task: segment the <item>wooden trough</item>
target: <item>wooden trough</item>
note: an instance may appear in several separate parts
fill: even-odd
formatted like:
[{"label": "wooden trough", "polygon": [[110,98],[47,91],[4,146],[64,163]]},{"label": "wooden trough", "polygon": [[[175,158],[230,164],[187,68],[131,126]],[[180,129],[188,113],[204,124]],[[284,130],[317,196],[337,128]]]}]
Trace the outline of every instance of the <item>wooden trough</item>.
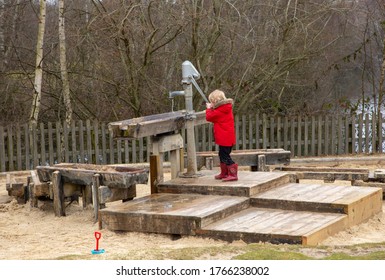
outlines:
[{"label": "wooden trough", "polygon": [[[172,133],[177,130],[185,128],[186,122],[186,109],[177,111],[140,117],[122,121],[112,122],[108,124],[109,129],[112,133],[113,137],[117,139],[121,138],[130,139],[135,139],[145,137]],[[195,125],[200,125],[208,122],[205,120],[205,111],[200,111],[193,114],[194,122]]]},{"label": "wooden trough", "polygon": [[54,204],[55,216],[65,216],[64,200],[66,193],[81,193],[84,207],[91,203],[93,204],[96,218],[97,218],[99,208],[104,206],[106,202],[118,200],[128,200],[133,199],[136,195],[136,184],[147,184],[149,170],[141,168],[136,168],[116,165],[112,166],[85,164],[77,164],[64,163],[51,166],[37,166],[37,178],[34,178],[34,197],[37,196],[38,185],[41,190],[43,185],[48,186],[49,189],[45,189],[45,193],[52,193]]},{"label": "wooden trough", "polygon": [[[283,149],[249,149],[247,150],[232,150],[231,156],[236,163],[240,166],[250,166],[251,171],[268,171],[268,165],[286,165],[290,164],[291,152]],[[213,167],[219,167],[220,163],[218,153],[217,151],[206,151],[202,152],[196,152],[197,164],[199,170],[204,166],[208,169],[213,169]]]}]

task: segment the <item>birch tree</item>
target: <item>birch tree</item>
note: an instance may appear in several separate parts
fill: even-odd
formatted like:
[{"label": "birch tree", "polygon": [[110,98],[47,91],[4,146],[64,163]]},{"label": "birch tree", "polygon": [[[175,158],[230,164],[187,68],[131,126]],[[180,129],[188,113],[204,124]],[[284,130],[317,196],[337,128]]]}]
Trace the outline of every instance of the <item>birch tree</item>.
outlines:
[{"label": "birch tree", "polygon": [[40,8],[39,15],[38,34],[37,38],[36,51],[35,76],[34,83],[33,99],[29,121],[31,125],[36,125],[38,120],[41,102],[42,85],[43,69],[43,57],[44,35],[45,31],[46,11],[46,0],[40,0],[39,3]]},{"label": "birch tree", "polygon": [[66,51],[65,32],[65,28],[64,5],[64,0],[59,0],[59,33],[60,65],[60,69],[63,91],[63,95],[64,103],[66,111],[66,122],[67,126],[70,126],[72,119],[72,108],[70,94],[70,89],[68,75],[66,57]]}]

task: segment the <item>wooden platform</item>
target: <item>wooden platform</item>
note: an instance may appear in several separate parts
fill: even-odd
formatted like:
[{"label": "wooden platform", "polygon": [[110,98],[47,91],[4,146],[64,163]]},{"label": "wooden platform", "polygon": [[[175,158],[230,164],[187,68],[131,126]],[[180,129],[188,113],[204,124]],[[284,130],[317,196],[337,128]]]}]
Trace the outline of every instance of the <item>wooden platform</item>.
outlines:
[{"label": "wooden platform", "polygon": [[378,188],[292,183],[290,175],[282,172],[239,172],[239,180],[234,182],[224,182],[213,179],[214,171],[208,171],[203,176],[195,178],[178,178],[159,184],[159,193],[130,201],[100,210],[99,221],[99,226],[114,230],[189,235],[196,235],[230,241],[242,239],[246,242],[255,242],[290,243],[314,245],[333,234],[354,225],[365,221],[382,210],[382,189]]},{"label": "wooden platform", "polygon": [[278,172],[256,172],[240,171],[239,176],[240,180],[233,182],[223,182],[220,180],[215,180],[214,175],[218,171],[203,171],[201,177],[191,178],[178,178],[158,184],[158,191],[164,193],[195,193],[200,194],[240,196],[250,197],[264,191],[289,183],[291,180],[290,174]]}]

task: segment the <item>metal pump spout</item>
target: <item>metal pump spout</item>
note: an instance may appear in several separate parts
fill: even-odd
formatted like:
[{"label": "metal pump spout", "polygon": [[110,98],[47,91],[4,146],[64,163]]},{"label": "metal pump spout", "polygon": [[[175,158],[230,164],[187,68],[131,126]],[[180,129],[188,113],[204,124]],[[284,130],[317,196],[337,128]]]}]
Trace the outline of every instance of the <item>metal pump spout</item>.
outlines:
[{"label": "metal pump spout", "polygon": [[170,91],[169,94],[169,98],[171,99],[175,97],[176,96],[181,96],[185,95],[185,92],[183,91]]}]

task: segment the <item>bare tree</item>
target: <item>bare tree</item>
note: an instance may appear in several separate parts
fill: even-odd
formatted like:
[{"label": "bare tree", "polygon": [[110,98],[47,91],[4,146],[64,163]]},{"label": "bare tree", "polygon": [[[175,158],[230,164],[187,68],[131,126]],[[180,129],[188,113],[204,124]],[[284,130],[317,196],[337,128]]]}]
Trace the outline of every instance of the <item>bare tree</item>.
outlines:
[{"label": "bare tree", "polygon": [[0,77],[4,76],[3,75],[4,69],[5,51],[5,45],[4,28],[5,30],[4,23],[4,19],[5,21],[4,14],[4,4],[5,6],[4,0],[0,0]]},{"label": "bare tree", "polygon": [[60,70],[63,89],[63,95],[64,103],[66,111],[66,122],[67,126],[70,126],[72,119],[72,112],[73,112],[71,103],[70,92],[70,88],[68,76],[67,65],[66,52],[65,27],[64,4],[64,0],[59,0],[59,36]]},{"label": "bare tree", "polygon": [[36,54],[35,75],[33,97],[33,102],[32,102],[30,118],[29,120],[31,124],[36,124],[38,119],[39,115],[41,100],[42,81],[43,75],[43,57],[44,35],[45,31],[46,11],[46,0],[39,0],[40,5],[39,20],[37,41],[36,48]]}]

